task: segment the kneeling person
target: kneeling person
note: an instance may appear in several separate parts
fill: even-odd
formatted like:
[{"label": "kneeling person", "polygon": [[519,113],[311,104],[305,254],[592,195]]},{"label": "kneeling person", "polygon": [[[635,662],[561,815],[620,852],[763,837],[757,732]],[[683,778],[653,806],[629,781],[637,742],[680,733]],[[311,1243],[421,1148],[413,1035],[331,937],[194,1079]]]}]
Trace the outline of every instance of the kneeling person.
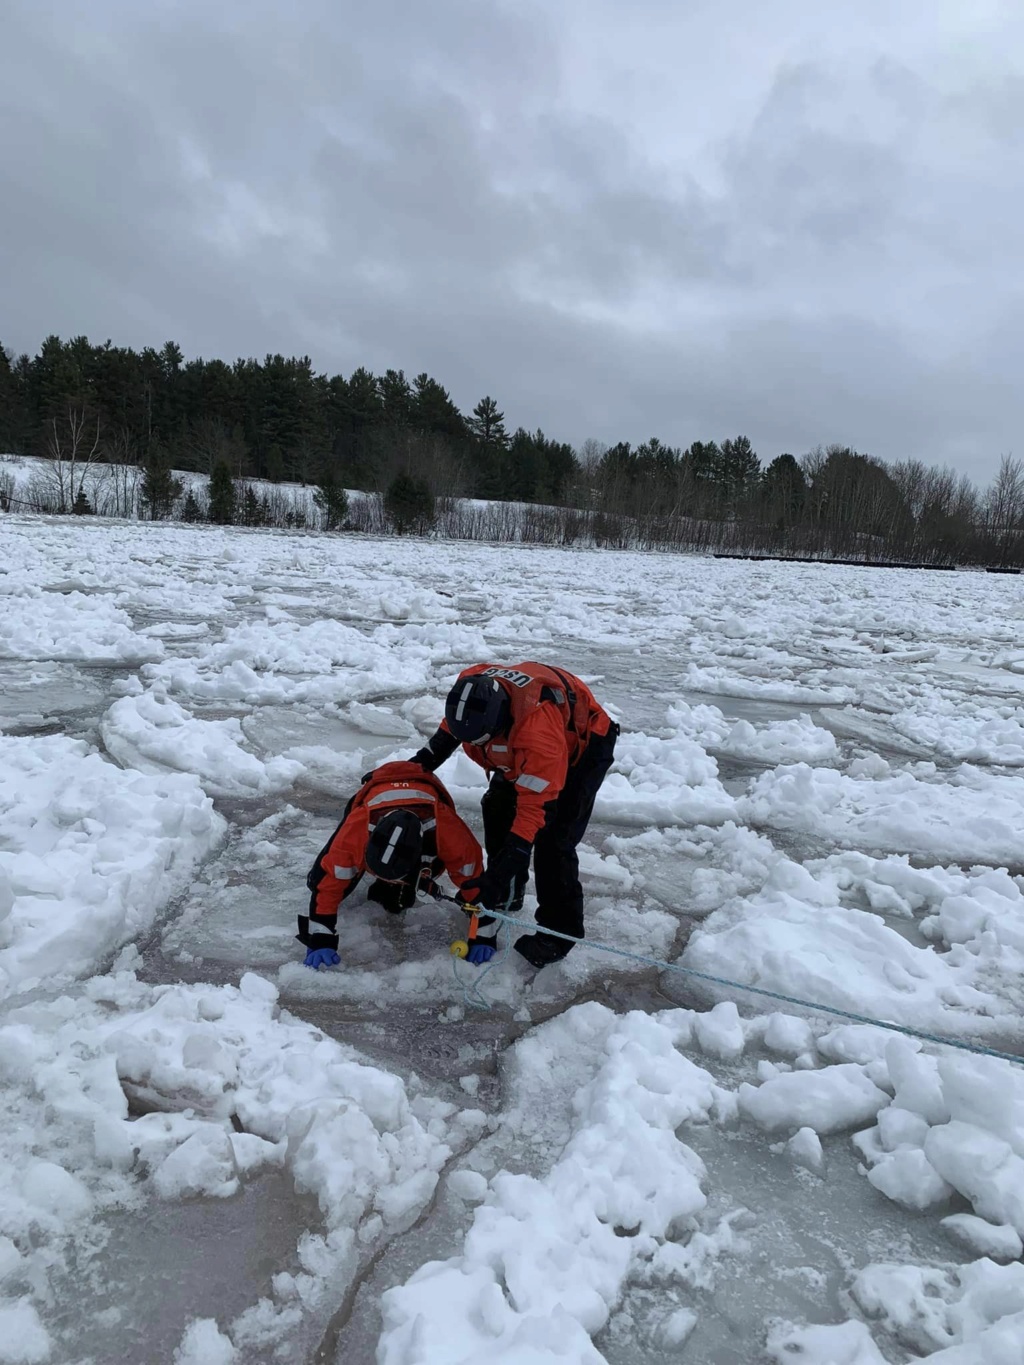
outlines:
[{"label": "kneeling person", "polygon": [[[299,915],[297,940],[306,948],[305,966],[332,966],[339,963],[337,923],[338,908],[368,872],[374,879],[366,896],[396,915],[413,904],[422,879],[435,879],[444,869],[467,902],[475,901],[478,893],[470,883],[483,873],[483,856],[476,837],[455,811],[454,802],[441,781],[412,762],[391,762],[373,771],[348,803],[341,822],[315,860],[306,880],[311,896],[308,915]],[[470,955],[475,963],[488,960],[494,951],[488,940],[478,940]]]}]

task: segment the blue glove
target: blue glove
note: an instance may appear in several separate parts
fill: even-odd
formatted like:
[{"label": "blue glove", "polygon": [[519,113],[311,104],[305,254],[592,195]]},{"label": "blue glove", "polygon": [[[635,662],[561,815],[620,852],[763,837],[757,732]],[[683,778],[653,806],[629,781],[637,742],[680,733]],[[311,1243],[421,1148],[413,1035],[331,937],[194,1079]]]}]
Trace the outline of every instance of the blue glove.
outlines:
[{"label": "blue glove", "polygon": [[472,965],[481,965],[490,961],[495,955],[495,948],[492,944],[479,941],[470,946],[467,959]]},{"label": "blue glove", "polygon": [[304,965],[315,970],[325,967],[335,966],[340,963],[340,957],[337,951],[331,948],[312,948],[307,951]]}]

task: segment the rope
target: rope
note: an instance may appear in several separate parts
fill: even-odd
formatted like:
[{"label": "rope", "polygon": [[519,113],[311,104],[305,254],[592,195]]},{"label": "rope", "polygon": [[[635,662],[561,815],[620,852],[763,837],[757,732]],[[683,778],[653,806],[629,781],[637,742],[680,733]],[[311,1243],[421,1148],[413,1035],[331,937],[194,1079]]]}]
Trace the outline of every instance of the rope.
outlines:
[{"label": "rope", "polygon": [[[909,1037],[979,1055],[988,1056],[1017,1065],[1024,1065],[1024,1057],[980,1044],[934,1034],[890,1021],[875,1018],[819,1002],[808,1001],[765,988],[721,977],[676,963],[669,962],[590,939],[581,938],[543,927],[544,934],[666,971],[674,972],[733,990],[739,990],[814,1013],[829,1015],[851,1022],[880,1028]],[[535,932],[538,926],[500,911],[488,909],[486,913],[508,926]],[[498,963],[500,959],[494,958],[469,992],[461,983],[466,1003],[480,1007],[472,997],[474,993],[478,996],[483,975]],[[511,945],[511,933],[507,933],[501,963],[506,959]],[[480,996],[484,1009],[491,1006]]]},{"label": "rope", "polygon": [[480,988],[485,977],[496,967],[504,964],[508,957],[512,944],[512,935],[507,931],[504,936],[504,944],[501,952],[495,954],[482,970],[474,969],[474,976],[468,977],[459,971],[458,963],[460,959],[453,954],[451,958],[453,974],[456,982],[462,992],[465,1007],[490,1011],[492,1007],[483,994]]}]

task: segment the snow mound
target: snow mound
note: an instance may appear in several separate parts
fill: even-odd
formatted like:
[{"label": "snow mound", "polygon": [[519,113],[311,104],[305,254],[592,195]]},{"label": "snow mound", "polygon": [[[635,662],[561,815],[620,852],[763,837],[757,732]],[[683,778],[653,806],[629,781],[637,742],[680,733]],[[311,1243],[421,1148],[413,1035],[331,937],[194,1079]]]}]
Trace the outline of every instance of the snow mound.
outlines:
[{"label": "snow mound", "polygon": [[14,1009],[0,1028],[0,1066],[8,1111],[19,1117],[0,1131],[0,1270],[36,1287],[42,1297],[18,1310],[21,1334],[28,1340],[36,1311],[46,1323],[45,1268],[84,1220],[148,1194],[163,1199],[230,1196],[259,1171],[280,1166],[319,1201],[325,1225],[303,1236],[300,1273],[276,1276],[274,1298],[260,1301],[227,1328],[230,1343],[210,1324],[191,1324],[180,1347],[181,1361],[224,1360],[231,1342],[242,1357],[257,1338],[263,1345],[293,1328],[296,1301],[312,1314],[328,1290],[336,1303],[339,1287],[384,1240],[410,1225],[429,1200],[444,1162],[485,1121],[481,1113],[408,1093],[400,1078],[362,1062],[359,1055],[298,1020],[279,1014],[274,986],[255,975],[243,976],[239,986],[145,986],[128,971],[87,981],[79,998]]},{"label": "snow mound", "polygon": [[694,740],[710,752],[749,762],[778,764],[787,762],[830,763],[838,757],[838,745],[832,732],[816,725],[806,713],[794,719],[757,726],[746,720],[731,721],[716,707],[704,704],[692,706],[680,700],[668,708],[667,719],[678,735]]},{"label": "snow mound", "polygon": [[[1013,1237],[1024,1238],[1024,1068],[985,1056],[928,1056],[905,1039],[892,1039],[885,1049],[885,1062],[894,1091],[891,1112],[879,1114],[879,1125],[857,1136],[857,1145],[870,1167],[869,1180],[886,1195],[915,1209],[942,1202],[954,1190],[971,1202],[976,1216],[991,1225],[992,1246],[1014,1246]],[[977,1224],[968,1225],[977,1241],[984,1234]]]},{"label": "snow mound", "polygon": [[[918,875],[897,859],[891,865],[830,859],[802,865],[780,856],[769,869],[760,892],[733,900],[709,916],[693,933],[680,960],[685,967],[873,1017],[955,1036],[993,1034],[1017,1028],[1016,1006],[993,992],[1000,980],[991,971],[991,939],[985,951],[982,928],[996,917],[988,905],[993,899],[1008,910],[1004,931],[1012,941],[1024,902],[1017,886],[1002,874],[992,874],[999,886],[985,886],[983,876],[958,873],[945,876],[940,868]],[[981,950],[940,952],[911,942],[878,916],[844,902],[870,889],[880,905],[893,905],[891,883],[915,888],[916,904],[932,904],[937,912],[932,924],[935,936],[958,931]],[[977,888],[983,897],[972,916],[957,913],[947,893]],[[1007,969],[1017,960],[1011,943],[997,956]]]},{"label": "snow mound", "polygon": [[719,781],[717,763],[699,743],[683,738],[665,739],[640,732],[622,734],[616,746],[615,761],[597,796],[595,812],[598,818],[624,825],[662,825],[719,824],[735,815],[736,803]]},{"label": "snow mound", "polygon": [[741,817],[758,826],[801,831],[843,846],[871,852],[920,853],[944,861],[1012,865],[1020,861],[1019,813],[1024,801],[1024,777],[991,775],[966,765],[939,780],[932,765],[918,765],[917,773],[906,771],[891,776],[887,764],[878,761],[866,775],[856,776],[802,764],[784,765],[758,777],[738,807]]},{"label": "snow mound", "polygon": [[163,659],[165,650],[159,640],[142,636],[134,630],[130,616],[107,597],[74,591],[63,593],[33,590],[4,594],[0,615],[0,657],[34,660],[72,660],[78,662],[135,664]]},{"label": "snow mound", "polygon": [[677,1256],[681,1248],[665,1240],[705,1207],[703,1162],[675,1134],[683,1122],[709,1116],[717,1090],[709,1074],[686,1059],[676,1045],[690,1037],[689,1012],[616,1016],[599,1004],[576,1006],[517,1045],[515,1089],[521,1094],[535,1084],[536,1067],[549,1075],[554,1058],[591,1056],[590,1078],[575,1091],[571,1132],[546,1177],[501,1173],[492,1180],[486,1202],[477,1208],[460,1256],[426,1264],[405,1283],[383,1295],[384,1330],[377,1349],[379,1365],[431,1365],[438,1360],[571,1361],[597,1365],[603,1358],[589,1340],[605,1324],[637,1257]]},{"label": "snow mound", "polygon": [[129,938],[149,928],[162,908],[185,886],[194,867],[222,838],[225,824],[194,777],[178,774],[159,777],[118,769],[81,742],[59,737],[23,738],[0,736],[0,820],[4,841],[0,853],[0,996],[28,988],[40,979],[86,974]]},{"label": "snow mound", "polygon": [[212,796],[248,796],[279,791],[290,785],[303,770],[300,762],[279,757],[263,761],[244,747],[244,736],[239,719],[206,720],[198,718],[157,690],[122,697],[111,706],[101,721],[100,732],[108,752],[124,767],[155,774],[172,770],[193,773]]}]

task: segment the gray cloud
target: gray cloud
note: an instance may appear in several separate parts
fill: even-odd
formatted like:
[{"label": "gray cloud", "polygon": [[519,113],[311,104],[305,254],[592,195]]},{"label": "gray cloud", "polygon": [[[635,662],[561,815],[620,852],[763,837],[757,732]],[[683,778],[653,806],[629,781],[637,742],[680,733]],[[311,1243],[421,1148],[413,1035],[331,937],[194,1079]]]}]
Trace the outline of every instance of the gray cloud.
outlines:
[{"label": "gray cloud", "polygon": [[566,438],[689,440],[747,432],[764,458],[837,439],[888,457],[950,462],[985,479],[1016,441],[1022,410],[1017,377],[1024,359],[1018,220],[1023,210],[1024,78],[1011,59],[1024,37],[1024,20],[1010,4],[849,0],[822,8],[784,0],[775,5],[568,0],[560,7],[469,0],[275,3],[99,0],[58,13],[15,0],[0,50],[1,212],[0,339],[31,351],[50,330],[140,345],[176,338],[188,354],[309,353],[320,370],[398,367],[435,374],[466,410],[486,391],[499,399],[509,419]]}]

